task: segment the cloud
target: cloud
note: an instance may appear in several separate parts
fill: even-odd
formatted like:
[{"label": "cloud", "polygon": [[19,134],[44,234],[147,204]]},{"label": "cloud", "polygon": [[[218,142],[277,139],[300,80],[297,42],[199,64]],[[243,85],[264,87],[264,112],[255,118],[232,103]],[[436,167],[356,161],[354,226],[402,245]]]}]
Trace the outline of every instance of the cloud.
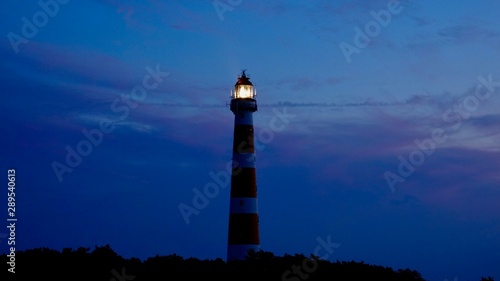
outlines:
[{"label": "cloud", "polygon": [[54,84],[71,82],[75,84],[81,84],[118,87],[126,87],[127,83],[131,78],[136,77],[138,70],[116,57],[108,55],[102,52],[97,52],[86,49],[71,49],[49,43],[44,43],[33,41],[26,45],[24,51],[15,57],[10,56],[5,53],[1,55],[10,65],[10,70],[19,77],[32,81],[41,81]]},{"label": "cloud", "polygon": [[500,32],[491,30],[477,25],[473,23],[462,23],[443,28],[437,31],[437,35],[443,39],[447,42],[451,44],[461,44],[481,41],[486,40],[493,38],[497,38],[500,36]]},{"label": "cloud", "polygon": [[487,115],[478,116],[474,116],[470,118],[470,124],[476,127],[487,128],[492,128],[499,129],[498,125],[500,124],[500,114],[485,114]]},{"label": "cloud", "polygon": [[418,27],[423,27],[433,23],[435,21],[427,17],[415,16],[410,16],[410,17],[415,23]]},{"label": "cloud", "polygon": [[[433,130],[437,128],[445,128],[446,123],[442,119],[442,108],[452,108],[447,95],[437,96],[422,95],[391,103],[377,102],[368,102],[348,104],[327,104],[282,102],[274,105],[288,108],[288,112],[296,116],[283,132],[276,133],[272,142],[260,153],[272,159],[260,158],[260,166],[280,165],[284,167],[292,167],[298,163],[314,163],[314,170],[310,172],[311,182],[330,182],[333,188],[354,188],[390,192],[384,177],[384,172],[389,171],[397,172],[399,163],[398,154],[408,159],[409,153],[420,149],[415,142],[431,139]],[[500,168],[500,162],[494,159],[498,157],[500,137],[497,127],[498,115],[480,115],[478,111],[469,119],[464,121],[461,128],[451,132],[443,143],[436,144],[434,151],[407,181],[400,186],[405,190],[411,191],[412,196],[434,206],[440,205],[444,208],[451,206],[458,213],[469,195],[469,190],[479,183],[477,179],[482,179],[481,185],[490,190],[495,186],[500,177],[494,172]],[[453,201],[450,206],[438,198],[447,194]],[[256,125],[256,132],[267,124],[262,122]],[[414,189],[420,189],[424,193],[412,193]],[[432,183],[432,189],[426,188],[426,183]],[[488,201],[488,208],[492,208],[493,201]],[[470,166],[457,163],[475,163]]]},{"label": "cloud", "polygon": [[415,30],[413,34],[409,38],[410,40],[404,46],[414,49],[427,48],[443,47],[452,45],[475,44],[481,42],[481,44],[494,44],[498,44],[498,39],[500,35],[498,31],[488,28],[489,24],[481,24],[468,20],[464,19],[454,23],[444,23],[433,22],[422,26],[422,28]]}]

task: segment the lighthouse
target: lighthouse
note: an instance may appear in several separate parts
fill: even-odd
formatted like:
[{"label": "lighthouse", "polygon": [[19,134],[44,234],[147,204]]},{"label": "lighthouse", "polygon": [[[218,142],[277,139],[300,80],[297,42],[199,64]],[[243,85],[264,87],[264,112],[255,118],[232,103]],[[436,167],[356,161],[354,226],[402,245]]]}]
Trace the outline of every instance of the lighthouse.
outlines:
[{"label": "lighthouse", "polygon": [[259,218],[258,213],[256,174],[253,119],[253,113],[257,110],[256,93],[251,82],[243,70],[241,74],[238,78],[231,95],[230,109],[234,114],[234,131],[232,155],[232,166],[229,219],[227,257],[227,261],[236,260],[244,260],[249,250],[259,251],[260,247]]}]

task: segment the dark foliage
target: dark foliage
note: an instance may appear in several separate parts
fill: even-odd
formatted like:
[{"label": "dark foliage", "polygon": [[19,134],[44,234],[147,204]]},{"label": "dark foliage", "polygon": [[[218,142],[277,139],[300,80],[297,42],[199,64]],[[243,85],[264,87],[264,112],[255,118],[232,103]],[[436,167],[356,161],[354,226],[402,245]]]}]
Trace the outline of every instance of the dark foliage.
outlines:
[{"label": "dark foliage", "polygon": [[[276,256],[272,253],[263,251],[249,253],[248,258],[244,261],[238,261],[226,262],[222,259],[204,260],[193,258],[184,258],[175,254],[164,256],[154,256],[143,261],[136,258],[124,259],[107,245],[93,249],[81,247],[77,249],[66,248],[61,251],[45,248],[40,248],[16,252],[16,274],[9,274],[5,267],[4,272],[18,280],[103,280],[107,281],[176,280],[286,280],[294,281],[309,280],[375,280],[396,281],[411,280],[420,281],[424,280],[418,271],[407,269],[392,270],[392,268],[366,264],[364,262],[344,261],[331,262],[299,254],[292,255]],[[0,262],[5,265],[8,259],[7,255],[3,253],[0,257]],[[482,280],[493,280],[484,278]]]}]

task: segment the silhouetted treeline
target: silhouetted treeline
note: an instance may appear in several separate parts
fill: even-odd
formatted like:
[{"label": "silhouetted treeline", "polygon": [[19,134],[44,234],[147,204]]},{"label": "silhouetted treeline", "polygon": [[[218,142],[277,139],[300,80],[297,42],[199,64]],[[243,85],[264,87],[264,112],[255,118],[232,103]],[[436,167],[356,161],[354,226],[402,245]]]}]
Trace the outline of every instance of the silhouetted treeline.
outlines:
[{"label": "silhouetted treeline", "polygon": [[14,275],[16,280],[103,280],[107,281],[176,280],[285,280],[295,281],[310,280],[382,280],[386,281],[425,280],[418,271],[407,269],[392,270],[392,268],[366,264],[364,262],[344,261],[331,262],[310,257],[301,254],[277,256],[270,252],[261,251],[249,253],[247,260],[241,261],[226,262],[221,259],[212,259],[202,260],[194,258],[184,258],[175,254],[164,256],[154,256],[143,261],[136,258],[125,259],[118,254],[108,245],[100,247],[96,246],[91,252],[90,248],[66,249],[59,251],[47,248],[37,248],[16,253],[16,274],[7,273],[6,265],[8,258],[6,254],[0,255],[0,260],[5,268],[1,275]]}]

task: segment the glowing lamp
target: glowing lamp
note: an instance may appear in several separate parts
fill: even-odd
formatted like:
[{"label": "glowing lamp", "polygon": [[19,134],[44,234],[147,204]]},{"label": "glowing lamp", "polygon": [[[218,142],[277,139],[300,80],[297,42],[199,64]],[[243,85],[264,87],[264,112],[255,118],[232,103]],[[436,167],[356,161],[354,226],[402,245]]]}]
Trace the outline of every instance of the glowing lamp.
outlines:
[{"label": "glowing lamp", "polygon": [[237,81],[235,85],[234,91],[231,94],[231,98],[236,99],[254,99],[256,95],[255,91],[252,84],[247,76],[246,77],[245,71],[243,71],[241,76],[239,76]]}]

